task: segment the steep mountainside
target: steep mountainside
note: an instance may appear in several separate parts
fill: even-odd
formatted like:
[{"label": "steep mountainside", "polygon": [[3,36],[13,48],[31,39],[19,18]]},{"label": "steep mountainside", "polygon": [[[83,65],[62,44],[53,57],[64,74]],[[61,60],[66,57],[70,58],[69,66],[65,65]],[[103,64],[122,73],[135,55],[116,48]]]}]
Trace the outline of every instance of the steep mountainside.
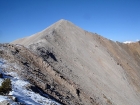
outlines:
[{"label": "steep mountainside", "polygon": [[28,37],[21,39],[15,41],[10,44],[1,44],[0,49],[1,58],[5,59],[10,62],[18,65],[24,69],[17,70],[22,77],[27,79],[64,104],[69,105],[139,105],[140,101],[140,44],[139,42],[127,44],[116,42],[106,39],[99,35],[85,31],[68,21],[64,20],[60,20],[46,29],[38,33]]}]

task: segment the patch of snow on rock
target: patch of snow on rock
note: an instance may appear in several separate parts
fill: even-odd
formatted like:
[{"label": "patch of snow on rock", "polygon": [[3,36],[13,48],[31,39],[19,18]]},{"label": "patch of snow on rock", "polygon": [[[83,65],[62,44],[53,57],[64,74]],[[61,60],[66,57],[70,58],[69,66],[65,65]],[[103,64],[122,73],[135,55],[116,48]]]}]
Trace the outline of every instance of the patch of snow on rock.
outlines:
[{"label": "patch of snow on rock", "polygon": [[61,105],[52,100],[48,98],[47,100],[47,98],[42,96],[38,93],[36,93],[30,90],[26,90],[28,89],[26,87],[30,85],[30,84],[28,81],[20,80],[16,78],[14,79],[13,77],[12,82],[12,89],[13,89],[11,93],[10,91],[10,95],[12,95],[16,97],[17,97],[18,100],[23,103],[27,105],[30,105],[28,104],[33,105],[52,105],[50,104]]},{"label": "patch of snow on rock", "polygon": [[[4,74],[4,75],[8,75],[9,76],[4,76],[4,78],[10,78],[12,85],[12,91],[8,94],[11,95],[17,98],[18,102],[20,102],[27,105],[61,105],[55,101],[54,100],[49,98],[50,97],[45,97],[49,95],[45,94],[41,95],[38,93],[36,93],[31,90],[32,89],[27,89],[28,86],[34,86],[32,85],[27,81],[23,80],[18,76],[16,72],[6,72],[6,73],[2,71],[2,68],[0,68],[1,69],[0,72]],[[5,100],[8,101],[8,96],[4,96],[0,95],[0,102],[5,101]],[[10,63],[3,63],[2,60],[0,60],[3,67],[7,67],[9,66],[8,64]],[[1,78],[0,82],[1,80],[1,84],[3,80]]]},{"label": "patch of snow on rock", "polygon": [[4,96],[0,95],[0,102],[5,101],[3,100],[7,100],[7,96]]}]

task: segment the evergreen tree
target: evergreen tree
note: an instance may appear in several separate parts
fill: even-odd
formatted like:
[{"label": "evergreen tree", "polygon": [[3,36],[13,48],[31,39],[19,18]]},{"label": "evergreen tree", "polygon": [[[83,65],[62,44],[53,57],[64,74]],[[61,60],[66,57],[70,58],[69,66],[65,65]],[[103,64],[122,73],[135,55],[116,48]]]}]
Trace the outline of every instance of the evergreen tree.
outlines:
[{"label": "evergreen tree", "polygon": [[9,93],[12,89],[11,80],[9,79],[5,79],[0,87],[0,95],[2,95],[9,94]]}]

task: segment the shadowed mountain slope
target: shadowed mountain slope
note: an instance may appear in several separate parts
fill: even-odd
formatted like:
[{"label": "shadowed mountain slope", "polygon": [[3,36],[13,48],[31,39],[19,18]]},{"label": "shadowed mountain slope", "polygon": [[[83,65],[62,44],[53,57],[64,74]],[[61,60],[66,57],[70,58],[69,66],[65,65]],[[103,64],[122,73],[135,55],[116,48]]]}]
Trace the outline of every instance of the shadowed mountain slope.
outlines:
[{"label": "shadowed mountain slope", "polygon": [[[44,30],[38,33],[28,37],[14,41],[11,45],[17,47],[13,44],[20,44],[26,47],[27,51],[24,50],[22,51],[34,53],[29,55],[30,56],[36,55],[39,61],[34,58],[34,62],[33,66],[37,66],[41,72],[44,76],[43,83],[37,86],[45,86],[45,88],[42,87],[42,89],[63,103],[67,105],[128,105],[139,105],[140,101],[140,44],[139,42],[127,44],[120,43],[118,42],[114,42],[103,37],[99,35],[85,31],[68,21],[62,19]],[[25,57],[27,53],[25,55],[21,54],[24,58],[29,59],[28,57]],[[31,80],[35,82],[35,77]],[[50,65],[51,69],[47,70]],[[59,92],[58,96],[56,92]],[[17,59],[19,62],[21,61]]]}]

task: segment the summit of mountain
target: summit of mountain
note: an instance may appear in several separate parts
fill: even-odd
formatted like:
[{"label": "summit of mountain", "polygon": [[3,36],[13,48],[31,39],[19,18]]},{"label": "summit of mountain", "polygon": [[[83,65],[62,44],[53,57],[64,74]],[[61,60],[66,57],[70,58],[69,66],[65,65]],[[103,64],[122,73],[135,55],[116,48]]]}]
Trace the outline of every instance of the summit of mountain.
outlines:
[{"label": "summit of mountain", "polygon": [[26,46],[30,44],[31,43],[38,41],[40,39],[45,38],[46,34],[50,34],[55,31],[59,30],[63,28],[64,28],[68,27],[66,28],[70,27],[72,28],[73,26],[75,29],[76,26],[72,23],[66,20],[62,19],[53,24],[48,27],[40,32],[37,33],[27,37],[13,41],[12,43],[15,44],[13,43],[18,43],[22,44]]},{"label": "summit of mountain", "polygon": [[[20,74],[24,75],[23,77],[33,82],[47,93],[54,97],[58,100],[67,105],[117,105],[139,105],[140,101],[140,53],[140,46],[139,42],[135,43],[126,44],[118,42],[114,42],[95,33],[91,33],[82,29],[70,22],[66,20],[62,19],[42,31],[31,36],[13,41],[11,44],[1,45],[1,49],[3,52],[1,57],[8,60],[9,62],[13,62],[27,69],[20,71],[19,69]],[[32,78],[29,78],[28,73],[24,74],[25,71],[28,71]],[[14,62],[10,60],[14,58]],[[6,53],[9,56],[5,56]]]}]

